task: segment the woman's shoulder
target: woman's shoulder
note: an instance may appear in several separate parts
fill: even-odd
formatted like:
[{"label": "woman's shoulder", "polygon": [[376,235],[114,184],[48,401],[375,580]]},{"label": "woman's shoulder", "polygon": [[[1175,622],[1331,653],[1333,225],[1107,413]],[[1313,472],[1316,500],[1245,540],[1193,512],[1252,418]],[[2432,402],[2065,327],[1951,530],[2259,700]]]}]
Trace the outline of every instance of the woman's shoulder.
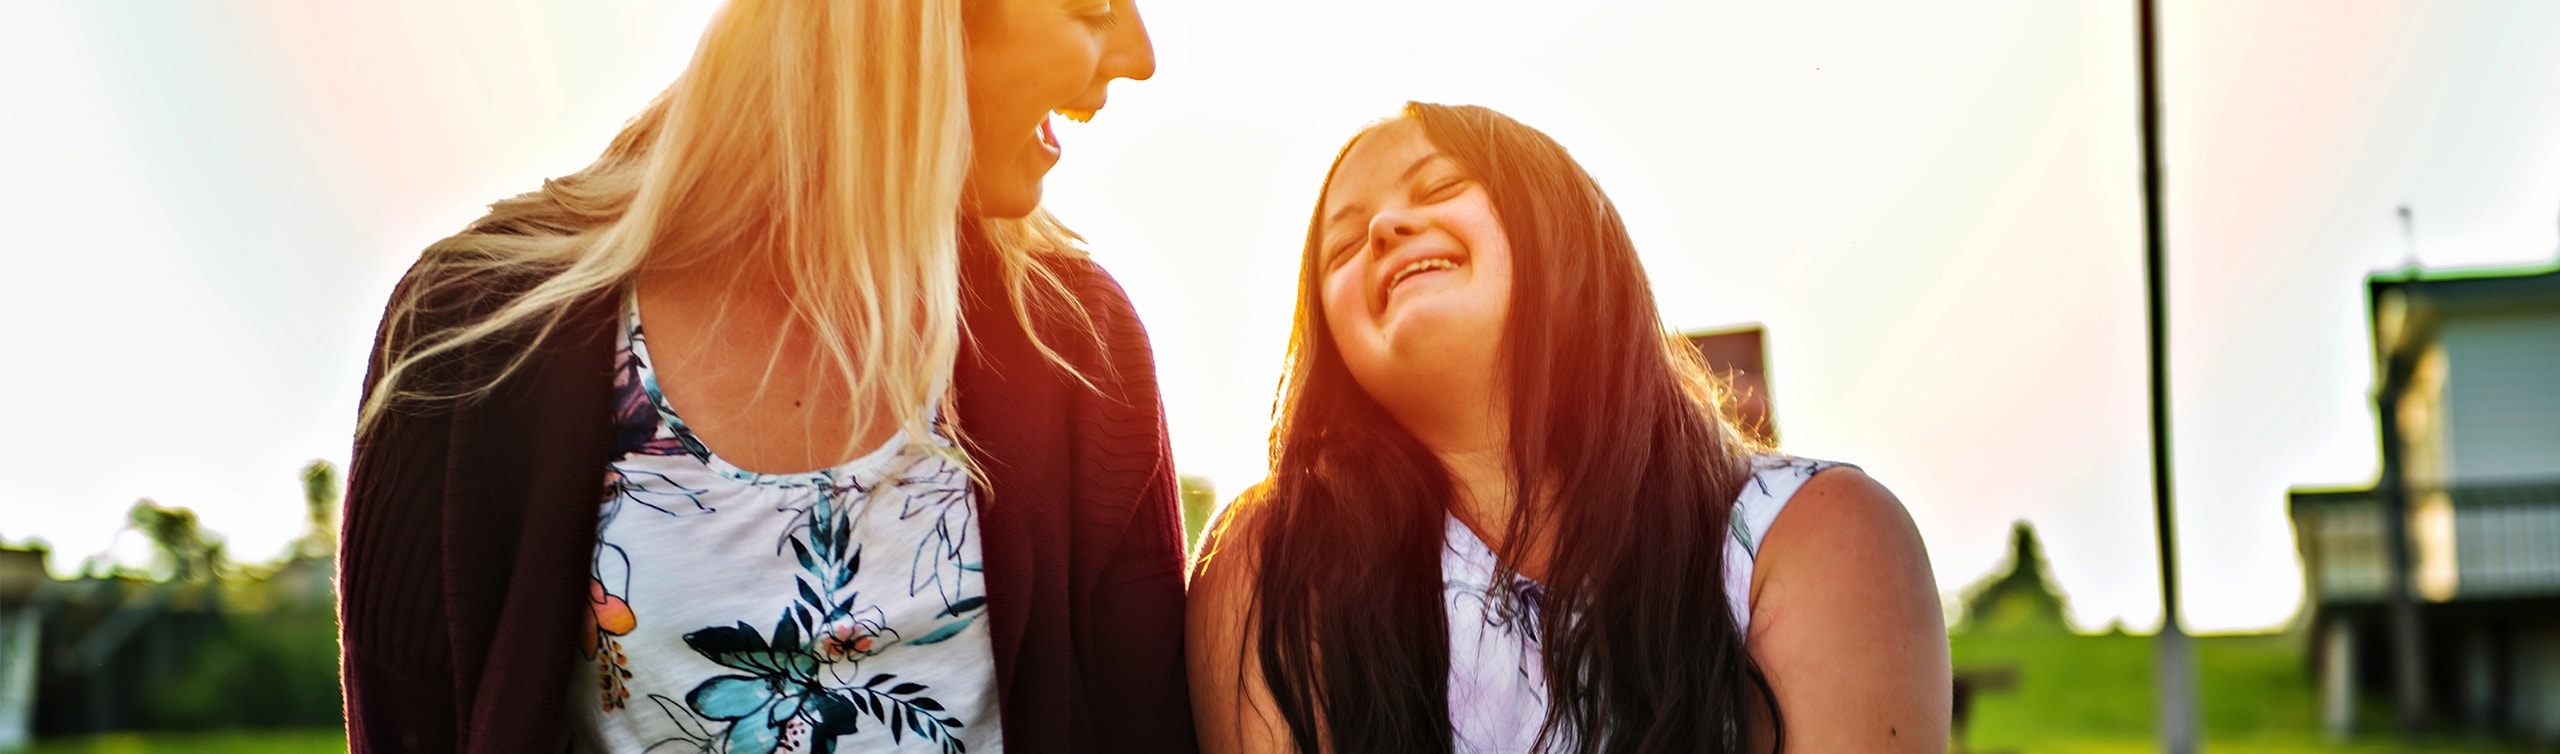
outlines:
[{"label": "woman's shoulder", "polygon": [[1035,252],[1031,257],[1031,262],[1057,281],[1077,306],[1097,317],[1107,316],[1115,322],[1125,320],[1134,327],[1137,319],[1135,307],[1125,290],[1108,270],[1088,254],[1078,251]]},{"label": "woman's shoulder", "polygon": [[1087,380],[1118,382],[1135,380],[1150,393],[1155,379],[1152,345],[1137,309],[1124,289],[1107,269],[1083,252],[1041,252],[1032,254],[1029,262],[1034,268],[1024,281],[1019,300],[1032,311],[1029,321],[1037,328],[1041,343],[1065,356]]},{"label": "woman's shoulder", "polygon": [[[540,317],[526,318],[520,331],[503,331],[493,336],[475,337],[472,342],[496,347],[445,348],[440,346],[473,326],[488,321],[563,271],[561,265],[477,252],[431,247],[417,258],[394,286],[385,304],[368,361],[367,402],[371,403],[379,381],[399,363],[402,401],[422,395],[471,393],[491,376],[512,371],[500,365],[514,362],[506,356],[525,352],[542,339],[520,336],[553,325]],[[596,307],[572,305],[561,309],[575,317],[594,317]]]},{"label": "woman's shoulder", "polygon": [[489,314],[527,294],[544,281],[561,272],[562,265],[524,261],[484,252],[450,249],[440,245],[423,251],[396,283],[386,304],[385,325],[390,325],[394,319],[414,319],[428,331],[462,324]]}]

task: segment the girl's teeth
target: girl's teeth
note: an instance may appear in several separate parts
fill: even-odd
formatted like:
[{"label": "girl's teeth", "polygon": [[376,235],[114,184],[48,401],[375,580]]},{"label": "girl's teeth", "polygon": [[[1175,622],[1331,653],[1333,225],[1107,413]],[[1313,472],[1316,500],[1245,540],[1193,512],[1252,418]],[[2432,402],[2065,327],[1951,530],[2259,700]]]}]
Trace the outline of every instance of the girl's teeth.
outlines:
[{"label": "girl's teeth", "polygon": [[1401,270],[1390,284],[1391,288],[1413,275],[1432,270],[1438,270],[1455,269],[1456,265],[1452,262],[1442,259],[1430,259],[1414,263]]}]

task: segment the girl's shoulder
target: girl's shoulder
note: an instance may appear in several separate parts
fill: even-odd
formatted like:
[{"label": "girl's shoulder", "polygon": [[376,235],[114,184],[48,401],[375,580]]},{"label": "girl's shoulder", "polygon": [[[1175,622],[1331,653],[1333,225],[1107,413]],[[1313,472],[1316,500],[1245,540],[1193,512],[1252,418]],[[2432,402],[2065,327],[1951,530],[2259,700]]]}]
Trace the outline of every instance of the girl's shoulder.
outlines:
[{"label": "girl's shoulder", "polygon": [[1751,474],[1737,494],[1731,516],[1731,533],[1749,555],[1756,556],[1768,533],[1791,500],[1818,474],[1836,468],[1857,469],[1852,464],[1774,453],[1755,453],[1747,460]]},{"label": "girl's shoulder", "polygon": [[1881,571],[1916,567],[1926,572],[1925,549],[1912,516],[1897,495],[1855,465],[1809,459],[1781,457],[1754,460],[1754,475],[1738,497],[1733,517],[1733,535],[1745,545],[1748,557],[1758,563],[1755,581],[1803,570],[1809,562],[1823,565],[1815,571],[1836,571],[1843,562],[1860,561]]}]

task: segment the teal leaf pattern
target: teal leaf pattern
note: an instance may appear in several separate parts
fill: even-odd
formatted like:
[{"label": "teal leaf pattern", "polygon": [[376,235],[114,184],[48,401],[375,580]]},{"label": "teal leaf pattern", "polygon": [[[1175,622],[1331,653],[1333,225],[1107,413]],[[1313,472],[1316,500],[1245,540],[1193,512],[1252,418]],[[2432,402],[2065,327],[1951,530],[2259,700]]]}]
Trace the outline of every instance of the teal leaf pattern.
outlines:
[{"label": "teal leaf pattern", "polygon": [[[647,360],[645,338],[632,303],[622,357],[616,364],[618,458],[608,472],[598,550],[620,553],[609,528],[628,503],[647,521],[682,520],[685,530],[746,515],[782,514],[771,561],[756,567],[760,578],[782,577],[751,589],[774,598],[751,613],[665,627],[700,626],[682,634],[680,649],[664,634],[659,647],[697,656],[719,670],[661,680],[672,685],[646,695],[670,726],[649,727],[646,750],[734,754],[823,752],[923,741],[944,754],[966,754],[963,732],[972,730],[969,715],[994,712],[977,684],[987,678],[903,677],[894,665],[865,669],[894,647],[942,645],[976,627],[986,608],[982,565],[976,551],[975,499],[939,423],[930,441],[882,451],[885,462],[790,474],[760,474],[728,465],[699,440],[668,403]],[[679,555],[685,567],[731,561],[726,551],[714,559]],[[652,567],[645,556],[633,565]]]}]

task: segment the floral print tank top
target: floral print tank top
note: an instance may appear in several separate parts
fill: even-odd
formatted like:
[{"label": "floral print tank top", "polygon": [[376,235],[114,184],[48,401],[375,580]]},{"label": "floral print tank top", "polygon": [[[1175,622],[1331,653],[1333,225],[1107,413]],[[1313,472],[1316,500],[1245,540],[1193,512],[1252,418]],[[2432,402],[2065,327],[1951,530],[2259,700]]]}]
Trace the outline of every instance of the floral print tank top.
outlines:
[{"label": "floral print tank top", "polygon": [[[1453,516],[1446,519],[1442,565],[1450,653],[1449,712],[1458,754],[1512,754],[1530,752],[1546,713],[1545,684],[1536,630],[1536,613],[1543,587],[1529,578],[1516,576],[1501,592],[1495,588],[1496,554],[1463,523]],[[1814,474],[1840,464],[1763,453],[1751,459],[1753,475],[1743,486],[1731,512],[1723,587],[1741,634],[1747,635],[1750,620],[1749,601],[1754,559],[1767,531],[1793,494]]]},{"label": "floral print tank top", "polygon": [[618,456],[605,475],[589,595],[591,611],[570,693],[569,743],[575,751],[612,752],[994,752],[1002,748],[976,513],[969,477],[938,424],[931,438],[898,437],[863,457],[830,468],[793,474],[762,474],[731,465],[696,439],[657,387],[635,301],[627,295],[616,371]]}]

